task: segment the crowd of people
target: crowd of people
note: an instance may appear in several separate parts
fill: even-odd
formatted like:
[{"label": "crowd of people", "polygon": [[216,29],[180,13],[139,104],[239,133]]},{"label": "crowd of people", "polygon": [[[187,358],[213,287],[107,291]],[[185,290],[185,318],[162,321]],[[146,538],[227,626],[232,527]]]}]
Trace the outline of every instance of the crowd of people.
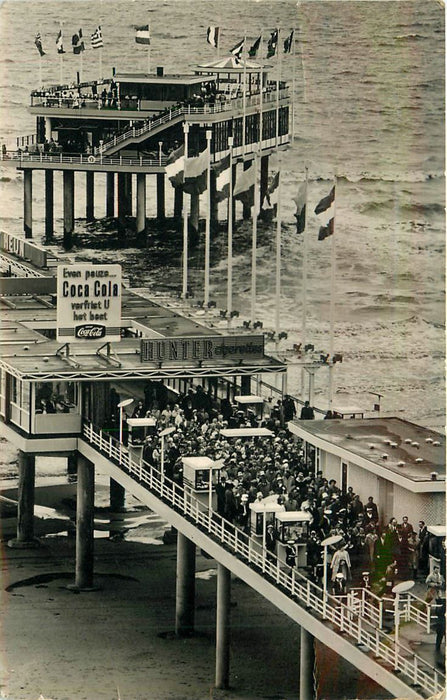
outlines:
[{"label": "crowd of people", "polygon": [[[273,496],[285,511],[306,511],[310,516],[306,542],[308,575],[316,582],[322,579],[323,540],[337,534],[340,540],[329,553],[331,579],[334,592],[345,593],[351,585],[360,585],[371,589],[379,595],[389,594],[397,581],[420,577],[423,581],[429,572],[430,537],[423,519],[414,527],[406,514],[399,523],[393,516],[383,527],[377,505],[371,495],[364,502],[350,485],[344,493],[333,478],[327,479],[314,465],[314,456],[309,449],[305,455],[302,443],[286,429],[287,422],[297,416],[295,403],[289,395],[275,402],[271,399],[265,402],[262,420],[251,408],[243,410],[226,399],[218,401],[200,386],[192,388],[172,402],[167,387],[161,382],[149,382],[146,387],[143,399],[135,401],[132,417],[153,417],[156,425],[146,437],[142,430],[131,439],[143,445],[143,461],[159,469],[161,456],[160,430],[172,425],[176,430],[164,440],[164,468],[166,476],[182,486],[184,456],[206,456],[221,465],[219,482],[216,487],[218,513],[250,535],[250,503]],[[226,427],[268,427],[274,434],[269,438],[225,438],[220,431]],[[276,531],[268,527],[266,546],[271,552],[276,550]],[[306,405],[299,419],[308,420],[310,406]],[[116,393],[111,404],[116,406],[119,397]],[[292,565],[295,557],[289,556]],[[440,574],[445,579],[445,570]]]}]

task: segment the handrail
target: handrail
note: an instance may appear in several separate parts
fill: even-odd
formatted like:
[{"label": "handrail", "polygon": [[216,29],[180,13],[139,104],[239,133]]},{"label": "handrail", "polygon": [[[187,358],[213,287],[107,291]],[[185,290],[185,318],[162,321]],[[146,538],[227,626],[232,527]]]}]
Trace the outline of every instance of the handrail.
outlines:
[{"label": "handrail", "polygon": [[382,631],[372,626],[369,620],[330,594],[324,599],[323,590],[294,569],[283,570],[278,557],[262,548],[254,539],[197,500],[191,492],[172,481],[155,468],[142,460],[134,461],[126,447],[115,438],[93,427],[92,423],[83,423],[82,434],[89,444],[108,456],[113,462],[122,468],[133,478],[205,531],[211,537],[235,554],[246,563],[253,566],[264,575],[267,580],[319,616],[339,629],[357,645],[364,646],[383,662],[406,676],[411,684],[419,685],[431,696],[443,689],[445,678],[439,671],[399,642],[397,646],[394,640]]},{"label": "handrail", "polygon": [[42,153],[26,153],[18,151],[8,151],[6,155],[1,154],[0,160],[7,160],[18,161],[20,164],[25,163],[78,164],[85,165],[102,164],[100,165],[137,166],[148,167],[165,166],[167,162],[167,156],[152,158],[137,157],[135,158],[119,156],[115,158],[106,156],[102,156],[97,157],[90,154],[68,155],[61,153],[56,154]]}]

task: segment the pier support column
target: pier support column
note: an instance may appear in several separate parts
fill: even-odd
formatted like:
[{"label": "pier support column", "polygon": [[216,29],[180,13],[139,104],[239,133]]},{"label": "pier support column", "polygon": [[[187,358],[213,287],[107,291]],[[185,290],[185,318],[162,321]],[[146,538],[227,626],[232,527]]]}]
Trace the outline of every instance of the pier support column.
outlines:
[{"label": "pier support column", "polygon": [[217,594],[216,617],[216,667],[215,684],[217,689],[228,689],[229,685],[230,649],[230,621],[231,599],[231,574],[229,570],[218,562],[217,575]]},{"label": "pier support column", "polygon": [[190,220],[190,225],[195,232],[198,232],[199,228],[199,213],[200,199],[198,194],[191,194],[190,197],[191,197]]},{"label": "pier support column", "polygon": [[195,604],[195,544],[185,536],[179,532],[177,539],[177,559],[176,582],[176,603],[175,626],[175,633],[179,636],[190,636],[194,630]]},{"label": "pier support column", "polygon": [[136,230],[137,234],[143,234],[146,229],[146,173],[137,173],[137,200],[136,223]]},{"label": "pier support column", "polygon": [[24,228],[25,238],[32,238],[32,169],[26,169],[23,171],[24,193]]},{"label": "pier support column", "polygon": [[268,188],[269,164],[269,157],[270,156],[266,155],[261,157],[260,180],[260,201],[262,205],[264,198]]},{"label": "pier support column", "polygon": [[183,191],[181,187],[174,187],[174,218],[181,219],[182,215],[183,205]]},{"label": "pier support column", "polygon": [[156,177],[157,207],[157,218],[159,222],[163,222],[165,219],[165,173],[157,173]]},{"label": "pier support column", "polygon": [[[251,208],[244,203],[243,204],[243,219],[246,220],[250,219],[251,213]],[[252,165],[251,161],[244,161],[243,164],[243,170],[245,171]]]},{"label": "pier support column", "polygon": [[114,218],[115,208],[115,192],[114,188],[115,184],[115,173],[109,171],[106,176],[106,217]]},{"label": "pier support column", "polygon": [[241,395],[250,395],[251,393],[251,377],[247,375],[242,375],[241,378]]},{"label": "pier support column", "polygon": [[86,174],[86,219],[88,223],[95,221],[94,212],[94,172],[87,171]]},{"label": "pier support column", "polygon": [[54,231],[54,170],[45,170],[45,238],[47,242],[51,241],[53,239]]},{"label": "pier support column", "polygon": [[125,488],[119,483],[111,478],[110,481],[110,510],[113,512],[121,512],[125,510]]},{"label": "pier support column", "polygon": [[299,696],[300,700],[314,700],[314,664],[315,660],[314,643],[314,637],[303,627],[301,627],[300,642],[300,687]]},{"label": "pier support column", "polygon": [[74,171],[67,171],[63,171],[63,216],[64,220],[63,243],[63,247],[66,249],[71,249],[73,242],[74,220]]},{"label": "pier support column", "polygon": [[124,224],[127,213],[126,196],[125,175],[127,174],[119,172],[118,175],[118,218],[120,224]]},{"label": "pier support column", "polygon": [[210,177],[210,181],[211,185],[210,190],[210,200],[211,204],[210,211],[210,226],[212,231],[216,231],[218,226],[218,204],[216,192],[216,176],[215,171],[211,170]]},{"label": "pier support column", "polygon": [[75,583],[73,588],[77,590],[93,590],[94,538],[94,464],[78,453],[77,462],[77,496],[76,519],[76,550]]},{"label": "pier support column", "polygon": [[133,210],[133,201],[132,199],[133,195],[132,180],[132,173],[126,173],[124,179],[125,183],[126,203],[126,207],[127,211],[126,212],[128,216],[132,216]]},{"label": "pier support column", "polygon": [[17,526],[17,537],[8,542],[8,546],[18,548],[31,548],[39,546],[39,542],[34,536],[34,513],[35,491],[35,456],[23,452],[19,449],[18,458],[19,479],[18,482],[18,503]]}]

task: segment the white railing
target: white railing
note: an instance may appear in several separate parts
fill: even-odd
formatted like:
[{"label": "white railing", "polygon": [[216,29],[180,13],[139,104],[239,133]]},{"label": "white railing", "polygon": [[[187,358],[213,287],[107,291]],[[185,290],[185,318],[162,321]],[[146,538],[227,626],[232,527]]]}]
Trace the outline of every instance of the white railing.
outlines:
[{"label": "white railing", "polygon": [[163,156],[155,158],[136,157],[134,158],[120,156],[115,158],[101,155],[97,156],[84,154],[74,155],[67,155],[62,153],[56,154],[40,153],[26,153],[18,151],[8,151],[6,155],[2,154],[0,160],[8,160],[17,161],[21,164],[28,163],[37,163],[87,165],[97,164],[115,166],[127,166],[156,167],[165,166],[167,161],[167,156]]},{"label": "white railing", "polygon": [[141,460],[137,462],[131,456],[126,447],[111,436],[101,430],[95,429],[91,423],[84,423],[82,436],[95,448],[106,455],[134,478],[203,530],[246,563],[253,566],[261,572],[269,582],[281,587],[282,591],[339,629],[357,645],[363,646],[374,654],[378,661],[405,675],[409,683],[419,686],[431,696],[443,690],[445,681],[443,674],[400,643],[396,646],[394,639],[373,625],[368,617],[364,617],[339,599],[328,594],[324,600],[323,590],[308,580],[303,574],[289,567],[284,569],[276,556],[259,547],[258,543],[235,526],[200,502],[187,490],[164,476],[155,468]]}]

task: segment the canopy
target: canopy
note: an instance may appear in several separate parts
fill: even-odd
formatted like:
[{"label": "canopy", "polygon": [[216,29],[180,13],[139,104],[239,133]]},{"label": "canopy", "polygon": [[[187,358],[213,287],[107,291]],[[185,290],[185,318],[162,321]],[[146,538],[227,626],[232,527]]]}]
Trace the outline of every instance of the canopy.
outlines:
[{"label": "canopy", "polygon": [[264,399],[258,396],[254,395],[239,395],[241,396],[236,396],[234,399],[236,403],[241,404],[262,404],[264,403]]},{"label": "canopy", "polygon": [[221,429],[219,433],[225,437],[234,437],[238,438],[247,437],[274,437],[274,433],[266,428],[237,428]]},{"label": "canopy", "polygon": [[215,463],[208,457],[197,456],[195,457],[182,457],[183,464],[188,467],[194,470],[202,470],[206,469],[211,470],[209,469],[215,468]]},{"label": "canopy", "polygon": [[133,427],[138,427],[155,426],[156,422],[155,418],[151,417],[147,417],[149,418],[128,418],[127,421],[128,426]]},{"label": "canopy", "polygon": [[199,65],[197,69],[205,70],[211,72],[224,72],[222,73],[234,72],[241,73],[244,69],[244,63],[246,71],[256,72],[260,72],[263,70],[263,66],[248,60],[236,60],[235,56],[231,55],[226,57],[221,58],[208,63]]},{"label": "canopy", "polygon": [[281,512],[276,514],[276,520],[280,522],[297,522],[312,521],[312,515],[305,511],[287,511]]}]

